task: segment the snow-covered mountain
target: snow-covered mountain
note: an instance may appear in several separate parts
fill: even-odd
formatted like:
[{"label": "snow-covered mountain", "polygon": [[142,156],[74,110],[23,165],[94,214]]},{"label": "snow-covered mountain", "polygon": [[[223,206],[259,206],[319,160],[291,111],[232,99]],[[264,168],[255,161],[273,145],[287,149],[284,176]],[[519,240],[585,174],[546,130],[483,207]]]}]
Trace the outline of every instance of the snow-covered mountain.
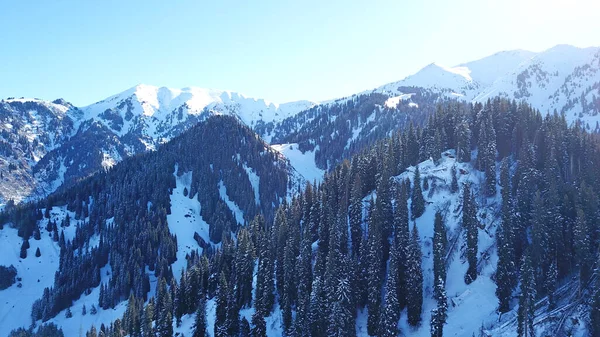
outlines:
[{"label": "snow-covered mountain", "polygon": [[196,122],[204,118],[209,114],[230,114],[236,116],[246,124],[252,127],[261,122],[277,122],[313,106],[316,102],[304,101],[293,102],[279,105],[262,99],[251,98],[235,92],[198,88],[190,88],[176,89],[140,84],[130,89],[83,108],[83,115],[82,120],[98,120],[121,137],[130,134],[134,134],[142,139],[149,149],[153,148],[158,144],[167,140],[179,133],[182,126]]},{"label": "snow-covered mountain", "polygon": [[[174,141],[179,156],[166,166],[175,173],[168,197],[162,195],[172,210],[165,221],[170,233],[177,236],[176,262],[171,265],[177,274],[186,262],[185,256],[203,242],[210,241],[209,223],[218,223],[203,215],[213,201],[222,205],[213,214],[230,214],[236,224],[242,224],[249,210],[273,204],[301,184],[298,174],[309,180],[319,180],[335,163],[416,120],[425,120],[441,100],[454,99],[484,101],[497,95],[525,100],[544,112],[555,110],[565,112],[570,121],[580,119],[590,124],[598,120],[600,88],[600,48],[580,49],[568,46],[558,46],[544,52],[508,51],[451,68],[433,64],[404,79],[352,97],[319,104],[307,101],[278,105],[232,92],[194,88],[174,89],[140,85],[89,106],[78,108],[62,100],[50,102],[32,99],[8,99],[0,103],[0,169],[3,175],[0,184],[0,197],[21,200],[50,193],[60,185],[112,166],[129,156],[157,149],[159,145],[180,135],[189,128],[215,114],[232,115],[252,128],[237,149],[231,150],[231,143],[214,141],[220,133],[187,135],[195,142]],[[453,149],[443,152],[438,163],[428,159],[418,164],[422,177],[432,184],[426,196],[426,212],[415,223],[421,235],[425,277],[424,323],[435,305],[431,297],[433,281],[431,248],[433,216],[436,210],[444,210],[452,244],[449,255],[447,291],[451,305],[446,335],[469,336],[478,331],[495,336],[515,336],[515,311],[497,317],[495,297],[496,231],[499,221],[499,195],[481,201],[481,216],[479,279],[470,285],[465,284],[464,238],[460,223],[460,194],[450,192],[452,166],[458,169],[460,183],[470,182],[474,191],[482,190],[484,175],[469,163],[458,163]],[[68,217],[75,220],[79,216],[62,204],[53,206],[39,222],[41,239],[33,239],[28,259],[19,259],[19,246],[22,242],[15,229],[6,227],[0,234],[2,264],[16,266],[21,280],[3,293],[10,299],[0,306],[0,320],[11,324],[0,324],[0,334],[30,323],[29,312],[33,302],[41,296],[44,288],[53,285],[52,276],[59,268],[59,246],[44,229],[51,220],[60,223]],[[121,302],[113,309],[99,309],[97,315],[84,315],[80,307],[97,303],[101,287],[96,287],[73,301],[74,315],[68,322],[65,309],[51,319],[71,335],[94,324],[107,323],[124,314],[126,302]],[[538,308],[537,328],[551,327],[556,317],[570,317],[575,330],[586,313],[552,313],[543,305]],[[174,159],[166,155],[120,171],[127,173],[122,181],[141,181],[127,172],[147,171],[150,164]],[[403,315],[400,327],[418,337],[430,334],[427,323],[412,331]],[[207,153],[215,154],[200,165],[176,166],[187,157],[195,158]],[[393,179],[399,182],[413,179],[415,166],[410,166]],[[110,264],[101,269],[101,283],[107,283],[116,272]],[[186,315],[176,331],[188,334],[194,317]],[[357,333],[366,336],[366,316],[363,312],[358,315]],[[61,226],[67,240],[74,240],[78,226]],[[290,161],[262,160],[272,149]],[[281,172],[281,186],[288,186],[277,194],[270,190],[277,182],[274,172]],[[149,270],[152,294],[156,288],[156,273]],[[209,150],[199,150],[208,138],[216,144]],[[215,317],[215,300],[208,302],[209,317]],[[100,243],[97,235],[85,244],[90,248]],[[42,249],[42,259],[32,257],[36,248]],[[166,186],[151,180],[144,187]],[[561,288],[564,292],[574,289],[573,282]],[[81,223],[90,223],[90,218],[80,214]],[[144,201],[142,209],[154,207],[152,202]],[[250,320],[251,308],[240,313]],[[279,321],[268,321],[270,327],[280,327]],[[232,168],[223,179],[225,163]],[[279,320],[280,310],[269,319]],[[11,312],[21,313],[13,322]],[[573,299],[563,296],[561,305]],[[223,135],[235,135],[236,131],[228,130]],[[271,145],[258,140],[262,135]],[[86,196],[82,200],[101,202]],[[577,310],[585,310],[586,306],[578,304]],[[260,197],[271,192],[272,198]],[[106,225],[115,220],[104,219]]]},{"label": "snow-covered mountain", "polygon": [[500,52],[485,58],[451,67],[447,67],[434,63],[427,66],[416,73],[399,81],[386,84],[371,91],[394,96],[408,93],[400,88],[413,87],[427,88],[450,97],[455,97],[470,101],[484,101],[493,96],[501,96],[518,100],[524,100],[544,113],[550,113],[555,110],[560,113],[564,112],[568,120],[572,122],[579,119],[590,124],[594,128],[600,112],[600,52],[600,47],[579,48],[568,45],[559,45],[538,53],[521,50]]},{"label": "snow-covered mountain", "polygon": [[18,202],[33,197],[40,197],[52,192],[66,182],[71,182],[102,169],[108,168],[126,157],[150,150],[180,134],[188,128],[214,114],[233,115],[251,128],[265,123],[278,122],[316,104],[309,101],[301,101],[282,104],[277,104],[261,99],[251,98],[234,92],[197,88],[174,89],[147,85],[138,85],[125,91],[85,107],[78,108],[61,99],[52,102],[36,99],[5,99],[0,104],[1,157],[0,168],[3,173],[0,183],[0,204],[12,199]]},{"label": "snow-covered mountain", "polygon": [[496,79],[493,84],[473,99],[480,101],[498,95],[516,99],[524,99],[543,113],[550,113],[556,110],[560,113],[564,112],[568,120],[573,121],[579,118],[588,122],[597,120],[600,107],[594,97],[600,97],[600,48],[596,47],[582,49],[566,45],[559,45],[541,53],[537,54],[527,61],[522,63],[514,70]]},{"label": "snow-covered mountain", "polygon": [[569,122],[582,121],[588,130],[600,132],[600,47],[580,48],[564,45],[560,45],[539,53],[522,50],[503,51],[481,59],[449,67],[434,63],[428,65],[416,73],[401,80],[347,97],[325,102],[282,121],[255,128],[265,139],[278,144],[298,144],[302,153],[309,153],[316,166],[322,169],[329,169],[342,159],[349,157],[374,140],[383,138],[392,131],[406,126],[411,122],[421,125],[434,110],[438,104],[450,99],[466,102],[478,101],[484,102],[491,98],[499,96],[529,103],[543,114],[555,111],[564,114]]},{"label": "snow-covered mountain", "polygon": [[[503,51],[479,60],[448,67],[433,62],[411,76],[353,96],[320,103],[305,101],[276,104],[263,99],[251,98],[235,92],[196,88],[175,89],[141,84],[85,107],[75,107],[61,99],[51,102],[34,99],[9,99],[1,101],[0,116],[3,149],[0,166],[4,176],[0,183],[0,204],[12,198],[18,201],[48,194],[59,186],[113,165],[128,156],[154,149],[212,114],[234,115],[269,142],[282,144],[281,149],[298,142],[301,152],[312,151],[313,157],[321,161],[318,166],[324,169],[363,146],[362,140],[381,138],[373,134],[374,130],[384,135],[383,129],[403,127],[410,119],[423,119],[440,100],[455,99],[470,101],[484,101],[491,97],[500,96],[526,101],[544,113],[555,111],[565,113],[568,121],[581,120],[593,131],[600,119],[600,47],[581,48],[565,45],[559,45],[545,51],[536,53],[523,50]],[[301,170],[316,171],[315,162],[303,163]],[[342,141],[341,149],[333,150],[325,146]],[[328,153],[326,158],[321,157],[323,152]],[[352,117],[348,123],[341,122]]]}]

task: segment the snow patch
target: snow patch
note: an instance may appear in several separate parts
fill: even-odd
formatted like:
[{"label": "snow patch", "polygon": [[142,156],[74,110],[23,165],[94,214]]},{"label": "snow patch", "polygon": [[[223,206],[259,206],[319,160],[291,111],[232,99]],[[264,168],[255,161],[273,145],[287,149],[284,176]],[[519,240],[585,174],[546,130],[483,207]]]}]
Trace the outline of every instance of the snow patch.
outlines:
[{"label": "snow patch", "polygon": [[250,182],[252,186],[254,193],[254,197],[256,205],[260,205],[260,192],[259,188],[260,184],[260,178],[254,170],[246,165],[247,164],[243,164],[243,167],[247,174]]},{"label": "snow patch", "polygon": [[[21,327],[28,327],[31,323],[31,309],[33,302],[42,297],[44,288],[53,286],[54,281],[54,275],[59,266],[60,250],[58,243],[54,242],[44,227],[40,228],[41,240],[29,239],[30,247],[27,251],[27,258],[20,259],[20,248],[23,239],[17,235],[17,230],[6,226],[0,232],[0,265],[7,266],[13,265],[17,270],[17,277],[23,279],[4,290],[0,291],[0,336],[6,336],[14,329]],[[40,258],[35,257],[35,252],[39,247],[41,254]]]},{"label": "snow patch", "polygon": [[220,181],[219,182],[219,193],[220,197],[227,205],[234,215],[238,224],[243,225],[244,223],[244,219],[243,212],[235,202],[230,199],[227,193],[227,189],[225,185],[222,180]]},{"label": "snow patch", "polygon": [[397,96],[388,98],[385,102],[384,105],[389,108],[396,108],[400,101],[409,99],[415,94],[409,93],[411,94],[404,94]]},{"label": "snow patch", "polygon": [[307,151],[303,153],[299,150],[297,143],[289,143],[285,144],[280,144],[270,145],[273,149],[283,154],[290,162],[290,163],[299,174],[303,176],[305,180],[312,183],[314,181],[320,182],[325,174],[325,170],[320,169],[316,166],[315,159],[315,153],[318,148],[316,148],[312,151]]},{"label": "snow patch", "polygon": [[176,185],[170,197],[171,205],[171,214],[167,215],[167,220],[170,232],[177,236],[177,260],[172,264],[173,273],[178,277],[183,269],[187,267],[187,262],[184,256],[197,249],[201,254],[202,250],[194,238],[194,234],[198,233],[205,242],[209,243],[209,226],[203,219],[200,212],[201,208],[200,204],[196,197],[184,196],[184,189],[190,190],[190,186],[192,178],[192,173],[188,172],[178,177],[177,172],[178,170],[176,165],[174,173],[176,180]]}]

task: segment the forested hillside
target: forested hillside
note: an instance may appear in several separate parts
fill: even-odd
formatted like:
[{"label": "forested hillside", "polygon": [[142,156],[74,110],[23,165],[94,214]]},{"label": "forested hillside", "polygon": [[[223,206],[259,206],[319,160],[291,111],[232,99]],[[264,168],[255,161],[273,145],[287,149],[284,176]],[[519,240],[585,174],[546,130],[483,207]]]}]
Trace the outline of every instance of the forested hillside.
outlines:
[{"label": "forested hillside", "polygon": [[388,94],[376,93],[360,94],[315,106],[296,115],[289,117],[278,123],[272,123],[256,126],[255,130],[261,134],[273,144],[290,143],[297,143],[301,152],[315,151],[315,163],[318,168],[328,170],[332,169],[341,161],[348,158],[381,139],[388,137],[396,130],[406,128],[411,121],[421,124],[435,111],[437,104],[443,102],[443,97],[429,90],[415,87],[399,87],[394,89],[409,93],[400,98],[392,98]]},{"label": "forested hillside", "polygon": [[[259,213],[272,217],[275,208],[301,182],[294,180],[292,168],[248,128],[230,116],[215,116],[196,126],[154,152],[133,157],[110,169],[76,183],[73,187],[61,190],[39,203],[8,205],[2,215],[3,231],[12,231],[11,227],[17,228],[22,240],[21,259],[35,259],[33,252],[27,253],[30,240],[54,240],[60,250],[60,261],[52,287],[39,292],[41,298],[33,304],[32,319],[46,321],[70,306],[73,301],[101,286],[97,307],[104,309],[112,308],[131,294],[138,298],[146,298],[150,289],[150,278],[173,280],[171,265],[176,261],[178,239],[166,219],[171,213],[170,197],[178,176],[191,175],[189,184],[184,193],[186,198],[198,203],[198,212],[194,218],[209,226],[205,232],[198,230],[197,247],[220,247],[223,239],[228,240],[230,233]],[[106,284],[100,284],[101,270],[108,262],[111,267],[112,276]],[[57,221],[53,214],[61,210],[67,216]]]},{"label": "forested hillside", "polygon": [[[525,104],[498,98],[479,105],[448,101],[437,108],[422,126],[410,124],[337,165],[320,184],[307,186],[300,194],[286,199],[289,180],[285,165],[254,133],[225,117],[211,118],[153,153],[129,159],[109,171],[84,180],[73,188],[60,191],[41,203],[8,209],[4,216],[27,239],[45,231],[57,233],[62,225],[50,222],[46,209],[66,204],[79,228],[72,241],[55,234],[60,247],[60,266],[54,283],[33,306],[32,315],[38,326],[59,312],[66,317],[51,320],[65,328],[71,319],[82,318],[82,308],[66,309],[84,292],[100,287],[97,302],[101,314],[128,298],[122,317],[109,324],[91,326],[87,336],[170,336],[177,333],[189,336],[398,336],[526,336],[597,335],[600,331],[600,297],[598,276],[600,145],[597,135],[588,133],[577,123],[569,127],[563,115],[544,116]],[[174,191],[182,189],[186,197],[197,198],[202,218],[211,226],[208,240],[199,240],[187,257],[186,269],[173,276],[177,245],[168,216],[176,200]],[[252,188],[242,163],[249,165],[260,177],[260,204],[254,198]],[[226,194],[239,207],[248,223],[241,227],[219,189],[227,185]],[[98,275],[108,262],[110,276]],[[89,242],[99,235],[95,249]],[[80,278],[66,278],[67,272]],[[191,155],[196,148],[202,156]],[[182,178],[191,171],[191,180]]]}]

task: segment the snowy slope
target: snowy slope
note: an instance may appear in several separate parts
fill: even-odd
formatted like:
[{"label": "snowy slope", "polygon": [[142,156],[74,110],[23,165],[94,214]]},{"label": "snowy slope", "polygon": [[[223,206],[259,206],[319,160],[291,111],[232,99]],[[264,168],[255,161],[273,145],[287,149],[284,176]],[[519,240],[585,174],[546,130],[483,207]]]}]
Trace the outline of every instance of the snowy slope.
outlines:
[{"label": "snowy slope", "polygon": [[12,198],[18,202],[30,195],[38,193],[39,185],[32,172],[35,165],[49,152],[53,150],[74,134],[75,130],[71,116],[77,116],[80,112],[70,104],[62,100],[51,102],[35,99],[17,99],[12,98],[0,101],[0,155],[0,170],[4,173],[0,183],[0,204]]},{"label": "snowy slope", "polygon": [[[28,327],[31,323],[31,306],[35,300],[41,298],[45,287],[51,287],[54,281],[53,277],[59,266],[59,245],[53,241],[43,229],[39,241],[31,239],[27,258],[20,259],[20,250],[22,238],[18,237],[16,229],[5,227],[0,233],[0,265],[8,266],[14,265],[17,270],[17,278],[23,278],[7,289],[0,291],[0,336],[7,336],[11,330],[21,326]],[[38,247],[42,254],[39,258],[35,257],[35,252]],[[18,284],[22,285],[19,289]]]},{"label": "snowy slope", "polygon": [[[559,45],[533,56],[528,62],[521,63],[518,68],[498,78],[492,85],[475,97],[476,100],[483,100],[490,96],[501,95],[511,98],[524,99],[543,113],[551,112],[556,108],[560,113],[570,98],[578,98],[590,86],[600,81],[600,48],[595,47],[582,49],[567,45]],[[570,114],[566,115],[569,120],[574,120],[581,111],[581,105],[567,111],[573,111],[576,115]]]},{"label": "snowy slope", "polygon": [[[483,180],[483,174],[474,170],[470,164],[456,163],[453,150],[445,151],[437,166],[431,159],[419,164],[422,179],[430,179],[429,190],[423,191],[427,204],[425,213],[415,221],[421,238],[423,258],[424,297],[421,327],[415,328],[408,326],[406,312],[401,315],[400,328],[406,335],[417,336],[430,336],[429,322],[431,310],[437,306],[433,296],[433,256],[432,245],[434,216],[437,209],[442,212],[447,230],[450,250],[448,254],[446,289],[449,303],[447,324],[444,328],[444,336],[470,336],[474,333],[477,334],[482,324],[491,324],[496,317],[497,302],[495,298],[496,285],[491,277],[495,270],[496,254],[494,244],[495,223],[494,210],[499,206],[500,198],[477,200],[479,209],[479,221],[485,225],[485,230],[479,230],[479,259],[481,266],[481,271],[476,281],[468,285],[464,281],[468,264],[463,256],[464,240],[461,223],[462,192],[450,193],[451,169],[456,164],[458,175],[459,186],[471,181],[474,191],[478,189]],[[413,178],[415,167],[409,167],[404,173],[397,177],[398,181]]]},{"label": "snowy slope", "polygon": [[180,275],[181,271],[187,267],[186,255],[196,250],[201,253],[202,249],[197,243],[194,238],[196,232],[206,243],[210,242],[209,235],[209,225],[205,222],[200,213],[201,206],[196,197],[191,198],[188,196],[184,195],[184,189],[190,190],[190,186],[192,179],[192,172],[185,173],[179,177],[176,176],[177,168],[175,168],[176,186],[171,193],[171,214],[167,215],[167,220],[170,232],[177,236],[177,259],[172,266],[174,275]]},{"label": "snowy slope", "polygon": [[466,67],[448,67],[434,63],[428,65],[413,75],[411,75],[400,81],[391,83],[380,87],[374,91],[387,94],[401,94],[397,89],[400,87],[423,87],[433,89],[437,91],[447,91],[464,94],[470,94],[479,90],[481,84],[473,79],[470,75],[470,70]]},{"label": "snowy slope", "polygon": [[271,147],[286,157],[297,172],[308,182],[320,182],[322,179],[325,172],[324,170],[320,169],[316,166],[314,158],[316,149],[312,151],[307,151],[303,153],[298,149],[298,144],[273,144]]},{"label": "snowy slope", "polygon": [[519,65],[531,59],[536,53],[524,50],[513,50],[511,51],[503,51],[481,59],[459,65],[459,67],[463,67],[467,68],[472,79],[478,82],[482,85],[487,86],[492,85],[495,80],[500,77],[515,70]]},{"label": "snowy slope", "polygon": [[[55,272],[59,269],[60,249],[59,244],[53,240],[45,228],[49,220],[45,218],[39,222],[41,236],[39,240],[29,239],[30,247],[27,251],[27,256],[24,260],[20,258],[20,250],[22,239],[17,234],[17,230],[6,226],[0,233],[0,265],[8,266],[14,265],[17,270],[17,282],[7,289],[0,291],[0,336],[7,336],[11,330],[21,327],[28,327],[31,323],[31,308],[34,301],[42,297],[44,288],[53,286]],[[73,220],[74,213],[67,211],[65,206],[58,207],[54,206],[50,212],[51,220],[61,224],[68,214]],[[75,235],[76,228],[74,220],[69,227],[59,227],[59,232],[64,232],[65,240],[72,240]],[[41,257],[36,257],[35,252],[38,247],[41,253]],[[96,297],[91,297],[97,302],[98,295],[96,291]]]},{"label": "snowy slope", "polygon": [[[410,87],[420,87],[429,89],[446,97],[463,99],[469,101],[484,101],[495,96],[503,96],[511,99],[524,100],[544,113],[553,112],[555,108],[559,113],[564,111],[570,122],[580,119],[594,126],[595,122],[600,120],[598,116],[600,108],[597,99],[600,95],[600,47],[580,48],[568,45],[558,45],[547,50],[537,53],[521,50],[505,51],[474,61],[461,64],[454,67],[447,67],[434,63],[428,65],[416,73],[399,81],[386,84],[371,91],[362,93],[376,92],[394,96],[412,93]],[[583,94],[587,106],[582,105],[581,98]]]},{"label": "snowy slope", "polygon": [[[114,307],[116,308],[104,310],[98,306],[98,299],[100,290],[100,286],[92,289],[89,295],[83,294],[78,300],[74,301],[71,307],[72,318],[65,318],[67,309],[63,310],[53,318],[48,321],[48,323],[54,323],[63,330],[65,336],[78,336],[90,329],[92,325],[98,328],[103,324],[109,325],[117,319],[121,319],[127,307],[127,302],[124,301]],[[106,265],[101,271],[101,283],[108,283],[112,274],[111,265]],[[151,277],[150,280],[152,289],[156,288],[156,279]],[[93,304],[97,310],[97,314],[93,315],[89,312]],[[81,313],[84,305],[86,308],[86,314]]]}]

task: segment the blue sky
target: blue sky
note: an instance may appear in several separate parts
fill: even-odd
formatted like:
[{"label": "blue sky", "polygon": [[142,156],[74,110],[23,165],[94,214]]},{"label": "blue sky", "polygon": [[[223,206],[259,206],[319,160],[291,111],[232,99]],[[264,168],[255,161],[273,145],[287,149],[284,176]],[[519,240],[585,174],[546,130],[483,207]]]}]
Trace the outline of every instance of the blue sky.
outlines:
[{"label": "blue sky", "polygon": [[321,100],[344,96],[401,79],[433,61],[450,66],[484,57],[501,50],[518,49],[541,51],[562,42],[582,47],[600,45],[600,21],[596,16],[600,9],[600,1],[506,0],[406,1],[394,0],[350,1],[324,0],[282,1],[278,0],[248,1],[213,0],[145,1],[58,1],[5,1],[0,3],[0,97],[21,96],[48,99],[62,97],[77,105],[87,105],[140,83],[180,88],[191,86],[230,90],[280,103],[300,99]]}]

